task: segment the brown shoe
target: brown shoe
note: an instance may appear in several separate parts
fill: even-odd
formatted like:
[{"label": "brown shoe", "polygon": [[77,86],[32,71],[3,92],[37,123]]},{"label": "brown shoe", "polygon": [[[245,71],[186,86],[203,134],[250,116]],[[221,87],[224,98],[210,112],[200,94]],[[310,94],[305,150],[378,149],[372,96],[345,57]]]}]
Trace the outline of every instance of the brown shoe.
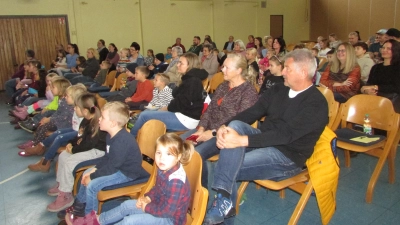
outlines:
[{"label": "brown shoe", "polygon": [[29,155],[43,155],[45,152],[45,147],[41,144],[40,143],[35,146],[28,148],[25,149],[25,152]]},{"label": "brown shoe", "polygon": [[51,163],[50,160],[43,159],[45,158],[43,157],[40,161],[34,164],[32,164],[28,166],[29,170],[34,171],[39,171],[45,173],[49,172],[50,167]]}]

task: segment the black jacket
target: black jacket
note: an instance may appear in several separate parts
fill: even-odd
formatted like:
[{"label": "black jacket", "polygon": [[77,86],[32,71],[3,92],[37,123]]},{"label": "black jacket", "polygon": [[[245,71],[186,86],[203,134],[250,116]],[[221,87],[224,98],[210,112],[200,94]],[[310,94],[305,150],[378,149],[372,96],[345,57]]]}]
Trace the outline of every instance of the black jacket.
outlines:
[{"label": "black jacket", "polygon": [[193,68],[184,75],[182,77],[182,82],[179,86],[174,89],[172,94],[174,98],[168,106],[168,111],[173,112],[179,112],[193,119],[199,120],[202,112],[204,100],[206,96],[203,94],[204,90],[203,88],[202,81],[208,77],[208,74],[206,70],[202,69]]},{"label": "black jacket", "polygon": [[229,42],[226,42],[223,49],[224,50],[232,51],[234,47],[234,41],[232,44],[230,49],[227,49],[228,47]]},{"label": "black jacket", "polygon": [[98,72],[100,68],[100,66],[98,60],[94,58],[91,58],[86,61],[86,66],[82,73],[82,75],[90,77],[94,79]]},{"label": "black jacket", "polygon": [[102,48],[104,49],[100,50],[99,55],[99,63],[102,63],[102,61],[106,60],[107,56],[109,52],[107,48]]}]

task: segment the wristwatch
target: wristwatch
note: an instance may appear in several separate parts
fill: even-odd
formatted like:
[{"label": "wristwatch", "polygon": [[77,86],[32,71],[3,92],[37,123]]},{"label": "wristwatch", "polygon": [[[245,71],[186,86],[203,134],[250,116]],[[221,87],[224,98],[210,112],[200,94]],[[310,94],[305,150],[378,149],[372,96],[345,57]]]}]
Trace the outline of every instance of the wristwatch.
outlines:
[{"label": "wristwatch", "polygon": [[213,129],[212,132],[212,136],[215,137],[217,133],[216,129]]}]

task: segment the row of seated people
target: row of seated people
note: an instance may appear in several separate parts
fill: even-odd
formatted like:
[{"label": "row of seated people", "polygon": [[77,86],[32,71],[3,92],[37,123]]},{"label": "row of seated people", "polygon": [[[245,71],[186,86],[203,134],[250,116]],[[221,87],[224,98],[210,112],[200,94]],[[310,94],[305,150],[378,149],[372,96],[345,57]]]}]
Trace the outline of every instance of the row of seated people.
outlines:
[{"label": "row of seated people", "polygon": [[[171,107],[172,111],[176,106],[180,111],[173,111],[162,115],[168,117],[166,123],[171,122],[170,126],[184,126],[173,130],[180,130],[180,128],[187,129],[194,129],[197,125],[191,128],[192,124],[190,120],[191,119],[197,120],[197,123],[201,122],[201,120],[199,121],[204,100],[203,91],[203,87],[201,80],[205,79],[208,75],[206,71],[200,68],[199,58],[192,54],[188,54],[181,57],[178,64],[178,68],[182,74],[182,83],[178,87],[176,94],[178,95],[174,96],[175,106],[173,101]],[[223,71],[226,75],[229,84],[229,88],[223,96],[222,94],[220,99],[213,98],[215,104],[219,106],[224,103],[226,96],[231,93],[232,89],[237,90],[235,89],[241,85],[236,86],[234,79],[229,80],[229,75],[234,75],[233,71],[240,75],[245,74],[243,75],[248,75],[247,71],[248,67],[248,63],[243,57],[235,56],[228,56],[224,63]],[[287,69],[287,71],[283,71],[283,74],[285,74],[285,83],[291,88],[296,86],[295,79],[301,77],[301,76],[297,74],[300,77],[291,77],[291,70]],[[296,54],[304,54],[301,56],[307,59],[309,52],[303,51],[295,51],[287,56],[290,59],[285,61],[288,64],[293,63],[293,60],[302,60],[297,58],[296,59]],[[162,120],[164,118],[156,118],[157,114],[161,114],[163,112],[155,111],[146,111],[141,114],[143,118],[141,120],[140,116],[132,131],[133,134],[135,127],[140,128],[140,121],[144,118],[146,114],[154,113],[154,117],[150,117]],[[190,102],[184,101],[188,99],[183,98],[190,96],[186,94],[189,89],[193,92],[191,89],[197,90],[193,100],[197,100]],[[219,193],[220,194],[218,199],[229,197],[229,188],[227,189],[223,188],[220,188]],[[204,136],[209,136],[211,132],[211,138],[214,138],[213,135],[217,135],[216,131],[210,130],[206,130],[209,132],[204,132]],[[185,115],[195,111],[195,112],[199,111],[199,116],[195,118]],[[226,147],[231,146],[228,144],[234,141],[233,139],[226,143],[215,143],[219,146],[223,146],[227,143]],[[271,99],[266,99],[263,97],[269,94],[264,94],[259,100],[259,103],[261,100],[270,101]],[[184,108],[178,108],[182,106],[188,107],[192,110],[187,113]],[[200,138],[202,129],[199,129],[199,137],[195,138],[197,142],[201,142],[199,138]],[[276,59],[279,63],[283,60],[276,56],[271,58]],[[273,89],[277,89],[282,84],[278,84],[276,88],[274,85]],[[316,67],[314,66],[314,70],[311,75],[314,75]],[[308,79],[305,79],[303,83],[308,83]],[[213,220],[208,217],[207,216],[206,221]],[[255,88],[250,84],[250,90]],[[300,91],[296,88],[293,88],[293,91]],[[273,91],[267,91],[271,96]],[[211,102],[210,107],[210,112],[212,107],[213,102]],[[216,210],[210,210],[211,215]],[[257,93],[255,92],[255,98],[257,101]],[[291,93],[295,96],[300,93]],[[232,130],[227,129],[226,132],[228,133]],[[169,111],[170,106],[166,107]],[[189,68],[191,64],[194,67]],[[184,105],[184,103],[189,103],[188,105]],[[180,114],[184,116],[179,118]],[[237,58],[235,63],[234,57]],[[217,106],[215,110],[219,110]],[[218,92],[216,92],[215,95],[216,97]],[[207,110],[204,115],[208,112],[208,108]],[[229,135],[225,135],[226,137],[231,136]],[[228,118],[224,117],[224,119],[230,119]],[[310,64],[309,67],[313,68]],[[247,85],[247,81],[242,83],[246,83]],[[190,108],[193,105],[194,108]],[[270,110],[276,110],[275,108]],[[176,116],[171,118],[170,116]],[[236,135],[233,132],[232,135]],[[28,150],[28,156],[30,153]],[[37,132],[38,133],[44,133],[42,132]],[[242,138],[236,139],[241,140]],[[223,86],[222,84],[220,88]],[[202,145],[201,143],[199,147]],[[290,97],[290,91],[289,94]]]}]

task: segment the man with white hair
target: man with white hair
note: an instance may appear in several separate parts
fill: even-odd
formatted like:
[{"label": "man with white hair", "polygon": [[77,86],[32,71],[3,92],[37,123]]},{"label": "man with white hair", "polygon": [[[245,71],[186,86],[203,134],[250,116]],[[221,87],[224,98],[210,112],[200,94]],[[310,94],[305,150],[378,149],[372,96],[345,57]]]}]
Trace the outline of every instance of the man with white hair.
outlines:
[{"label": "man with white hair", "polygon": [[[312,154],[316,143],[328,122],[328,110],[327,101],[318,89],[313,85],[312,81],[316,68],[316,62],[310,51],[305,49],[298,49],[286,54],[283,72],[284,84],[275,85],[263,94],[255,105],[237,115],[219,128],[216,135],[217,139],[217,145],[220,149],[219,160],[216,165],[212,187],[217,191],[217,195],[204,220],[204,224],[218,224],[223,222],[225,218],[235,215],[235,210],[233,206],[237,193],[236,181],[241,180],[278,179],[284,179],[298,174],[302,169],[306,161]],[[248,125],[265,116],[265,120],[259,129],[254,128]]]}]

